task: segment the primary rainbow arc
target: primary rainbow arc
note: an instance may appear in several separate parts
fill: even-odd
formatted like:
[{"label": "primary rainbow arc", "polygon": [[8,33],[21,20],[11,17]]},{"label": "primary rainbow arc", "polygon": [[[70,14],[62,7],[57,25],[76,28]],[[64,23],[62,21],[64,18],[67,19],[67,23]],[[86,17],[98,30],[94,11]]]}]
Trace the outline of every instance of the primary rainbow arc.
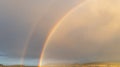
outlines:
[{"label": "primary rainbow arc", "polygon": [[81,7],[85,4],[91,0],[87,0],[84,2],[79,4],[66,13],[62,18],[62,19],[59,20],[50,31],[51,32],[47,35],[49,36],[47,37],[44,45],[42,51],[40,58],[40,61],[38,66],[42,66],[43,56],[44,58],[44,53],[48,43],[49,43],[50,40],[53,35],[57,29],[68,16],[75,11]]}]

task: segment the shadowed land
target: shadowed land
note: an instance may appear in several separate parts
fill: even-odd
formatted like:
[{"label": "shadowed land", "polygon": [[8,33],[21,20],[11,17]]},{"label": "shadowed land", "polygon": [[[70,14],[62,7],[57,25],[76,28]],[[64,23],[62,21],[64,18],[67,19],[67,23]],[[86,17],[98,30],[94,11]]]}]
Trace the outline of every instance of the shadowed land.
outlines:
[{"label": "shadowed land", "polygon": [[39,67],[37,66],[31,66],[19,65],[4,65],[0,64],[0,67]]}]

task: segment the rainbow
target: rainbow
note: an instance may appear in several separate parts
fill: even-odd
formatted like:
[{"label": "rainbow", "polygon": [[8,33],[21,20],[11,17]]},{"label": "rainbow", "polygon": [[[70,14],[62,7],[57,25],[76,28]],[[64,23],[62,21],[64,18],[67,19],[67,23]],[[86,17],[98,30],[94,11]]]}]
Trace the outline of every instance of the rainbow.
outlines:
[{"label": "rainbow", "polygon": [[87,0],[77,5],[65,14],[62,18],[62,19],[59,20],[53,27],[50,31],[47,38],[46,39],[46,40],[43,46],[42,52],[40,57],[40,61],[38,66],[42,66],[43,56],[44,58],[44,53],[49,42],[51,38],[58,28],[67,17],[75,11],[81,7],[85,4],[91,0]]}]

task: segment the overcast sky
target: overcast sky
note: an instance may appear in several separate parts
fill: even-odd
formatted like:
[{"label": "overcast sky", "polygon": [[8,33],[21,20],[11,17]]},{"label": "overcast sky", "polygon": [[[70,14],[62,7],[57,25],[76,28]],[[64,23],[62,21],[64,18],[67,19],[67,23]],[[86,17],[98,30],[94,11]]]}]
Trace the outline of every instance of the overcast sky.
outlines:
[{"label": "overcast sky", "polygon": [[[57,21],[63,16],[71,9],[76,5],[81,2],[83,1],[81,0],[0,0],[0,63],[3,64],[20,64],[21,62],[22,57],[23,55],[23,51],[25,54],[25,64],[30,65],[34,65],[38,64],[40,54],[41,54],[42,47],[48,34],[48,33]],[[27,43],[28,45],[29,46],[25,47]],[[26,47],[26,51],[24,51],[24,47],[25,49]]]}]

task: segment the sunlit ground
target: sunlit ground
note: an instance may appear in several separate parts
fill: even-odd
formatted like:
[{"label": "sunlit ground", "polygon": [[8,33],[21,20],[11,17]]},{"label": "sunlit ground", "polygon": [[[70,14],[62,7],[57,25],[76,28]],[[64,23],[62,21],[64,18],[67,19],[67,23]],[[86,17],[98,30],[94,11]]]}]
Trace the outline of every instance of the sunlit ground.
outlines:
[{"label": "sunlit ground", "polygon": [[46,65],[40,67],[120,67],[120,63],[89,63],[85,64],[77,64],[65,65]]}]

